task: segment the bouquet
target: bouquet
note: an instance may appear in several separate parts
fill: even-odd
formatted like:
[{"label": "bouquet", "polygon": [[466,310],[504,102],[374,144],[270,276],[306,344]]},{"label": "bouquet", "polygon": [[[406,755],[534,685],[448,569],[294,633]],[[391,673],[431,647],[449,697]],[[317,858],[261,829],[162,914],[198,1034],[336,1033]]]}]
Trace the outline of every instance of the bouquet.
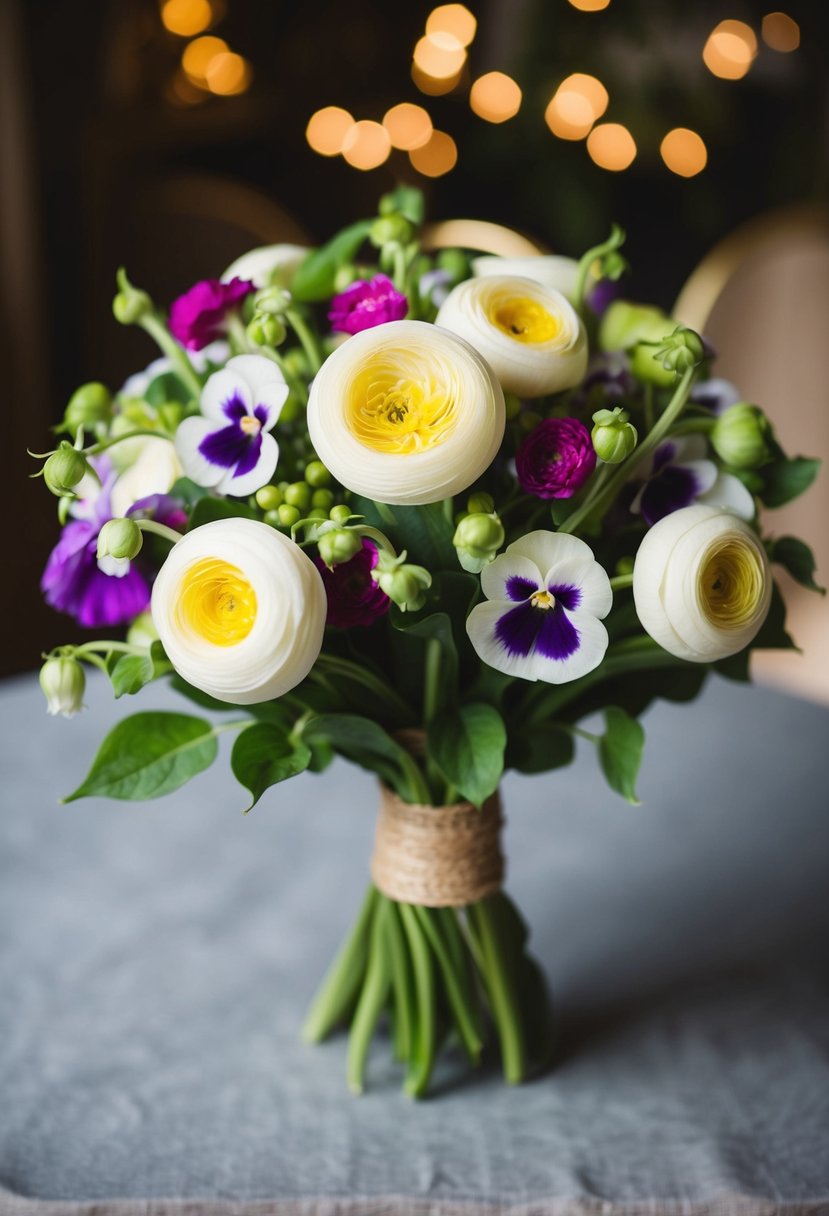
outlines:
[{"label": "bouquet", "polygon": [[[752,647],[791,647],[772,563],[814,588],[812,553],[798,538],[763,536],[757,510],[788,502],[814,480],[817,461],[785,456],[763,411],[710,373],[713,353],[703,338],[656,308],[620,299],[622,230],[581,257],[480,258],[462,249],[430,253],[422,238],[422,197],[402,187],[381,200],[378,216],[352,225],[315,251],[280,245],[250,251],[219,278],[194,284],[164,312],[120,270],[113,310],[118,323],[142,327],[162,354],[113,394],[99,382],[84,384],[67,403],[58,449],[42,455],[45,485],[57,498],[62,532],[42,575],[44,597],[96,635],[46,654],[40,677],[50,713],[74,714],[83,706],[85,664],[102,669],[118,698],[168,678],[193,712],[139,712],[114,726],[69,802],[90,795],[139,800],[171,793],[215,761],[220,734],[232,735],[231,766],[253,807],[271,786],[342,757],[377,774],[381,801],[370,885],[355,924],[312,1004],[304,1031],[311,1042],[348,1026],[347,1080],[361,1091],[369,1043],[386,1016],[409,1095],[425,1093],[437,1052],[453,1037],[476,1064],[488,1038],[498,1041],[506,1081],[518,1082],[550,1062],[555,1030],[544,976],[527,949],[528,930],[503,888],[499,782],[505,769],[540,774],[570,762],[576,737],[590,739],[611,789],[633,803],[644,738],[638,718],[655,697],[691,700],[712,670],[745,681]],[[600,734],[578,724],[600,711]]]}]

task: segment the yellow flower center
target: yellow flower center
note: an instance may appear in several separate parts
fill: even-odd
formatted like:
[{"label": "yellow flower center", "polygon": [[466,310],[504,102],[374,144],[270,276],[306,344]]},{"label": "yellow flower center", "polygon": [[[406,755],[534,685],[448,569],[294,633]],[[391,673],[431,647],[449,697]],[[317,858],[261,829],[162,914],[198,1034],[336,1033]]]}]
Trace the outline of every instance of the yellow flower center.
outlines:
[{"label": "yellow flower center", "polygon": [[550,609],[555,607],[555,598],[548,590],[540,590],[531,595],[531,604],[535,607],[546,609]]},{"label": "yellow flower center", "polygon": [[760,559],[751,546],[743,542],[731,540],[714,550],[703,567],[700,588],[704,610],[711,622],[725,629],[740,629],[753,618],[763,593],[764,573]]},{"label": "yellow flower center", "polygon": [[178,608],[179,618],[186,628],[204,640],[218,646],[233,646],[244,640],[253,628],[257,610],[257,602],[254,589],[238,568],[224,561],[208,558],[197,562],[186,571]]},{"label": "yellow flower center", "polygon": [[527,344],[539,344],[547,342],[557,337],[562,329],[561,321],[551,314],[536,301],[529,298],[512,298],[496,302],[490,311],[489,316],[491,323],[516,341]]},{"label": "yellow flower center", "polygon": [[432,380],[428,373],[416,379],[384,360],[377,360],[362,370],[352,385],[347,404],[347,425],[357,440],[371,450],[384,453],[407,455],[428,449],[442,442],[453,431],[457,418],[455,396],[450,387]]}]

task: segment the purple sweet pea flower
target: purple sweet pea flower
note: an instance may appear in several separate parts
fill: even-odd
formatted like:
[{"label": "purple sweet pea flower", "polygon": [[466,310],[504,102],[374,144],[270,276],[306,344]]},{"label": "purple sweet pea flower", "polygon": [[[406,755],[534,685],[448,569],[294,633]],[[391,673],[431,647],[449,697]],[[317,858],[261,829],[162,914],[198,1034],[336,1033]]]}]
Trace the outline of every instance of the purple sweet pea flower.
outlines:
[{"label": "purple sweet pea flower", "polygon": [[343,292],[332,298],[329,319],[333,330],[347,333],[352,335],[387,322],[404,319],[408,310],[408,301],[405,295],[401,294],[387,276],[378,274],[369,281],[359,280],[354,282]]},{"label": "purple sweet pea flower", "polygon": [[199,351],[225,332],[225,317],[228,312],[239,307],[246,296],[256,290],[251,282],[236,278],[226,284],[216,280],[205,280],[198,282],[185,293],[174,300],[170,307],[168,323],[170,332],[185,349]]},{"label": "purple sweet pea flower", "polygon": [[632,501],[630,509],[635,513],[640,513],[649,527],[673,512],[696,503],[722,507],[747,520],[751,520],[755,512],[754,500],[750,492],[737,477],[721,470],[708,456],[707,444],[703,436],[694,435],[667,441],[658,446],[654,452],[648,477]]},{"label": "purple sweet pea flower", "polygon": [[523,441],[516,454],[516,470],[519,483],[524,491],[542,499],[570,498],[583,486],[595,469],[596,457],[589,430],[576,418],[544,419]]},{"label": "purple sweet pea flower", "polygon": [[362,542],[362,550],[347,562],[338,564],[330,570],[320,557],[314,559],[322,577],[328,600],[327,624],[341,628],[350,628],[354,626],[369,626],[389,611],[390,599],[373,581],[371,574],[378,562],[377,547],[365,538]]}]

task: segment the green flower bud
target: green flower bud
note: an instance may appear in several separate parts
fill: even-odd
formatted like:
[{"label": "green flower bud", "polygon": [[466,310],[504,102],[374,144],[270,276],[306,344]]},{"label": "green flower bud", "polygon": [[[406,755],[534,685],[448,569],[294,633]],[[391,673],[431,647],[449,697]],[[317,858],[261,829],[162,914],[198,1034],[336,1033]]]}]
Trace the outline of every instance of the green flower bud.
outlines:
[{"label": "green flower bud", "polygon": [[601,319],[598,337],[600,348],[604,351],[629,350],[641,342],[661,342],[675,327],[675,323],[656,307],[638,305],[625,301],[614,301],[607,309]]},{"label": "green flower bud", "polygon": [[376,583],[402,611],[418,611],[425,604],[426,594],[432,582],[431,574],[423,567],[405,562],[406,551],[395,558],[382,549],[378,553],[378,563],[373,576]]},{"label": "green flower bud", "polygon": [[439,252],[436,259],[437,267],[448,272],[452,279],[453,283],[458,283],[470,276],[470,258],[459,249],[446,249]]},{"label": "green flower bud", "polygon": [[143,545],[143,535],[141,529],[134,520],[126,518],[114,518],[105,523],[98,534],[97,549],[98,560],[108,557],[131,560],[137,556]]},{"label": "green flower bud", "polygon": [[74,496],[74,490],[89,470],[86,458],[82,452],[78,451],[67,441],[63,441],[57,450],[48,457],[43,469],[44,480],[49,490],[58,497]]},{"label": "green flower bud", "polygon": [[638,437],[636,429],[629,421],[629,413],[621,407],[616,407],[612,410],[600,409],[592,415],[594,426],[591,433],[592,442],[597,455],[606,464],[619,464],[630,455],[636,446]]},{"label": "green flower bud", "polygon": [[616,282],[629,270],[629,264],[622,254],[617,250],[611,250],[602,258],[602,275],[605,279]]},{"label": "green flower bud", "polygon": [[312,507],[308,514],[308,518],[319,521],[328,521],[328,512],[326,508],[312,506]]},{"label": "green flower bud", "polygon": [[701,338],[696,332],[685,326],[678,326],[663,342],[659,349],[655,352],[654,357],[666,371],[672,371],[678,376],[698,365],[704,357],[704,346]]},{"label": "green flower bud", "polygon": [[[473,573],[479,573],[494,557],[504,543],[505,537],[504,527],[496,513],[471,512],[458,522],[453,538],[453,543],[458,553],[459,562],[464,569]],[[478,495],[473,495],[470,501],[470,506],[474,498]],[[486,494],[481,498],[489,498]]]},{"label": "green flower bud", "polygon": [[746,403],[738,403],[729,407],[718,417],[710,434],[710,440],[718,456],[732,468],[742,470],[759,468],[770,460],[771,454],[767,441],[771,429],[768,421],[759,407]]},{"label": "green flower bud", "polygon": [[256,345],[276,347],[284,341],[287,332],[285,326],[278,316],[264,312],[256,312],[246,328],[246,334]]},{"label": "green flower bud", "polygon": [[414,230],[410,221],[398,213],[392,213],[381,217],[374,221],[368,237],[370,243],[379,249],[391,243],[406,245],[412,238]]},{"label": "green flower bud", "polygon": [[46,660],[39,673],[39,682],[47,700],[47,712],[52,715],[61,714],[69,719],[81,710],[86,683],[84,671],[80,663],[71,656],[58,656]]},{"label": "green flower bud", "polygon": [[308,463],[305,468],[304,473],[305,480],[308,485],[314,488],[326,487],[331,484],[332,477],[329,471],[323,463],[317,459]]},{"label": "green flower bud", "polygon": [[494,510],[494,500],[490,494],[483,492],[477,492],[469,496],[467,503],[467,510],[468,514],[491,514]]},{"label": "green flower bud", "polygon": [[346,524],[352,515],[351,508],[345,504],[338,504],[329,509],[329,518],[333,521],[339,524]]},{"label": "green flower bud", "polygon": [[335,528],[323,533],[318,540],[319,555],[329,569],[349,561],[362,549],[362,538],[354,529]]},{"label": "green flower bud", "polygon": [[324,488],[313,491],[311,498],[311,505],[313,509],[324,509],[326,517],[334,504],[334,494],[330,489]]},{"label": "green flower bud", "polygon": [[676,377],[674,372],[666,369],[655,359],[656,345],[651,343],[644,343],[634,347],[629,353],[631,370],[635,377],[642,383],[652,385],[657,388],[668,388],[674,385]]},{"label": "green flower bud", "polygon": [[277,486],[271,485],[267,485],[260,488],[255,495],[255,499],[258,506],[264,511],[272,511],[279,507],[283,502],[283,493]]},{"label": "green flower bud", "polygon": [[304,481],[290,484],[284,492],[284,496],[285,502],[300,509],[303,512],[309,510],[311,503],[311,490],[308,484]]},{"label": "green flower bud", "polygon": [[155,627],[151,613],[147,611],[138,616],[132,623],[127,632],[126,639],[129,644],[142,647],[148,650],[154,641],[158,640],[158,633]]},{"label": "green flower bud", "polygon": [[62,429],[75,434],[80,427],[91,431],[98,424],[109,421],[111,414],[111,395],[107,387],[99,382],[90,382],[79,387],[72,395],[67,405],[63,420]]},{"label": "green flower bud", "polygon": [[279,521],[281,527],[292,527],[301,517],[301,512],[296,506],[288,503],[284,503],[277,508],[277,514]]},{"label": "green flower bud", "polygon": [[255,293],[253,300],[254,314],[262,313],[277,317],[283,315],[291,305],[292,299],[290,292],[281,287],[274,285],[262,289]]},{"label": "green flower bud", "polygon": [[130,282],[123,268],[119,268],[116,276],[119,289],[113,301],[113,314],[118,322],[125,325],[135,324],[153,312],[152,300],[147,293],[134,287]]}]

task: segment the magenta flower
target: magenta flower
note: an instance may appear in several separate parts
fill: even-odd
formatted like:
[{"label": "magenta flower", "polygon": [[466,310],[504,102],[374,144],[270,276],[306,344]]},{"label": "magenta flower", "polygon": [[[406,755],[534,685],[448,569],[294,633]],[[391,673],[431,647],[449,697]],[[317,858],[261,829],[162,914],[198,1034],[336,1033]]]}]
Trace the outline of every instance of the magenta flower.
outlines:
[{"label": "magenta flower", "polygon": [[245,297],[256,290],[253,283],[236,278],[226,284],[216,280],[204,280],[196,283],[185,293],[174,300],[170,308],[168,322],[170,331],[177,341],[188,350],[200,350],[224,334],[226,313],[239,307]]},{"label": "magenta flower", "polygon": [[322,577],[328,601],[327,624],[341,628],[350,628],[354,626],[369,626],[389,611],[390,599],[373,581],[371,573],[376,566],[378,558],[376,546],[365,538],[362,542],[362,550],[347,562],[339,564],[329,569],[320,557],[314,559]]},{"label": "magenta flower", "polygon": [[408,301],[405,295],[399,292],[385,275],[378,274],[369,281],[358,280],[332,299],[329,320],[334,330],[352,334],[389,322],[404,319],[408,310]]},{"label": "magenta flower", "polygon": [[519,483],[525,492],[543,499],[570,498],[583,486],[595,469],[596,457],[589,430],[578,420],[573,418],[543,420],[523,441],[516,454],[516,470]]}]

